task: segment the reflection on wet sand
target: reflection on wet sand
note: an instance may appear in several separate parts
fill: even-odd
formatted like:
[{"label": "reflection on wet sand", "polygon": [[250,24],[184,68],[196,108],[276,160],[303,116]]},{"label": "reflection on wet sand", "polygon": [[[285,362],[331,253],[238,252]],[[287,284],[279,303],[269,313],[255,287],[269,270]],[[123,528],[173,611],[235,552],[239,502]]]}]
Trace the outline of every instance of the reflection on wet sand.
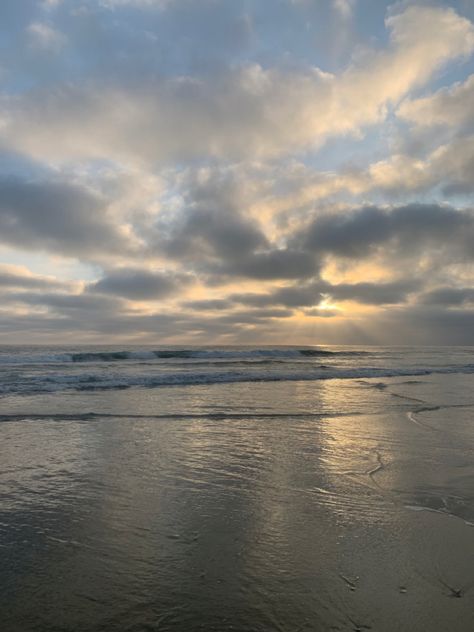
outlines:
[{"label": "reflection on wet sand", "polygon": [[[86,418],[79,397],[67,420],[61,421],[62,402],[58,400],[53,419],[46,414],[29,422],[16,418],[0,424],[2,505],[0,523],[3,559],[1,609],[6,629],[13,631],[46,630],[207,630],[327,630],[398,629],[467,630],[471,615],[469,600],[474,554],[474,531],[467,525],[474,520],[472,452],[473,431],[467,420],[473,411],[465,401],[445,422],[441,388],[431,380],[411,385],[389,380],[384,384],[341,382],[241,385],[195,389],[181,401],[182,416],[165,415],[176,407],[176,388],[143,402],[144,393],[128,394],[128,408],[134,415],[114,417],[115,404],[102,396],[86,401],[97,413]],[[408,419],[409,412],[436,429],[436,433]],[[230,415],[224,414],[225,398]],[[458,387],[466,393],[466,381]]]}]

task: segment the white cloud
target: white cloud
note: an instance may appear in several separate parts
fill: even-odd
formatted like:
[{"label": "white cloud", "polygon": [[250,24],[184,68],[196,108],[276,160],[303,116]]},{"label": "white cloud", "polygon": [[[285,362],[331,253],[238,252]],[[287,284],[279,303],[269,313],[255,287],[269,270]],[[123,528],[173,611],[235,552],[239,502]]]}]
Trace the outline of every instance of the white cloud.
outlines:
[{"label": "white cloud", "polygon": [[349,19],[352,15],[354,8],[355,0],[333,0],[333,5],[336,10],[344,19]]},{"label": "white cloud", "polygon": [[451,127],[459,127],[474,120],[474,75],[472,75],[463,82],[441,89],[433,94],[422,98],[412,100],[408,99],[402,102],[397,111],[397,116],[421,127],[437,125],[443,125]]},{"label": "white cloud", "polygon": [[54,52],[58,52],[63,48],[67,41],[67,38],[62,33],[46,23],[40,22],[34,22],[29,25],[27,30],[30,37],[30,40],[33,47]]},{"label": "white cloud", "polygon": [[[183,77],[137,83],[131,91],[125,82],[92,82],[80,85],[62,87],[40,95],[33,93],[17,99],[3,116],[7,121],[4,138],[12,148],[36,157],[61,162],[81,158],[101,158],[140,162],[169,161],[208,156],[217,156],[225,159],[272,156],[319,146],[329,137],[358,133],[366,126],[383,121],[389,106],[398,102],[414,88],[426,82],[439,67],[449,61],[468,54],[474,49],[474,29],[471,23],[451,10],[411,7],[401,14],[392,16],[386,21],[392,35],[389,49],[377,52],[363,64],[351,66],[343,74],[331,75],[316,68],[289,72],[254,64],[199,78]],[[51,45],[57,42],[55,32],[36,24],[34,33]]]},{"label": "white cloud", "polygon": [[58,7],[64,1],[62,0],[42,0],[40,3],[41,8],[45,11],[51,11]]}]

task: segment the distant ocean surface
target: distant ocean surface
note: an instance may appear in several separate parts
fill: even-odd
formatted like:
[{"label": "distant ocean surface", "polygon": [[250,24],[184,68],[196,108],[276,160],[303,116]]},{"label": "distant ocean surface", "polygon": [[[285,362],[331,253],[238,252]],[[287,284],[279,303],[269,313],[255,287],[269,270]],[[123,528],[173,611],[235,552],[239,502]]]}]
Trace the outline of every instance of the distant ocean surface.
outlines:
[{"label": "distant ocean surface", "polygon": [[189,385],[240,382],[313,381],[331,379],[375,378],[455,373],[474,374],[474,348],[421,348],[329,347],[216,347],[196,348],[174,347],[0,347],[0,395],[27,395],[65,391],[110,390],[142,387],[155,388],[172,385],[183,386]]},{"label": "distant ocean surface", "polygon": [[474,347],[287,347],[188,347],[124,346],[0,346],[0,622],[6,632],[164,631],[169,632],[289,632],[341,630],[398,630],[471,631],[474,590]]}]

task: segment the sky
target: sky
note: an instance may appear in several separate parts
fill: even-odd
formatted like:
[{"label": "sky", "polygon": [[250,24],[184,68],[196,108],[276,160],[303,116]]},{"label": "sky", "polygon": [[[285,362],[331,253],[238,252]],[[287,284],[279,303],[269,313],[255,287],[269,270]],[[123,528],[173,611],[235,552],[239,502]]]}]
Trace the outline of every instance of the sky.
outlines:
[{"label": "sky", "polygon": [[313,0],[1,0],[0,9],[0,343],[287,344],[474,344],[474,3],[470,0],[451,1]]}]

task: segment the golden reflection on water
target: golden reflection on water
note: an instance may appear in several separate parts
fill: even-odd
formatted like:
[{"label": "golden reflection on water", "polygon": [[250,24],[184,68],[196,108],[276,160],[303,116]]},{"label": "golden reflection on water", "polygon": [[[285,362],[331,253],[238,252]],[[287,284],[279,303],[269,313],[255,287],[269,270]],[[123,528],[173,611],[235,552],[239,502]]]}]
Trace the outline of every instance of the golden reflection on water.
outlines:
[{"label": "golden reflection on water", "polygon": [[[409,386],[332,380],[308,383],[243,384],[194,388],[115,394],[105,404],[110,412],[127,404],[135,416],[92,420],[1,423],[1,534],[7,544],[5,570],[10,621],[21,616],[26,631],[32,627],[40,603],[65,604],[63,624],[94,630],[106,625],[151,626],[170,630],[189,630],[197,619],[210,630],[289,629],[309,621],[315,629],[346,628],[352,619],[373,625],[393,620],[410,625],[401,598],[418,612],[420,621],[432,621],[430,612],[419,612],[423,594],[441,623],[453,605],[448,601],[441,606],[434,559],[439,561],[443,578],[467,580],[474,551],[462,519],[405,508],[410,503],[433,502],[445,494],[448,503],[464,492],[448,470],[466,466],[470,448],[461,446],[468,435],[429,433],[407,420]],[[448,537],[463,542],[464,560],[449,554]],[[43,607],[39,629],[51,628],[54,614]],[[467,622],[467,607],[462,599],[457,615]],[[354,592],[341,577],[358,578]],[[421,587],[417,571],[432,579]],[[455,431],[467,432],[468,425],[457,422]],[[443,473],[433,465],[447,462]],[[399,586],[409,587],[401,597]]]}]

